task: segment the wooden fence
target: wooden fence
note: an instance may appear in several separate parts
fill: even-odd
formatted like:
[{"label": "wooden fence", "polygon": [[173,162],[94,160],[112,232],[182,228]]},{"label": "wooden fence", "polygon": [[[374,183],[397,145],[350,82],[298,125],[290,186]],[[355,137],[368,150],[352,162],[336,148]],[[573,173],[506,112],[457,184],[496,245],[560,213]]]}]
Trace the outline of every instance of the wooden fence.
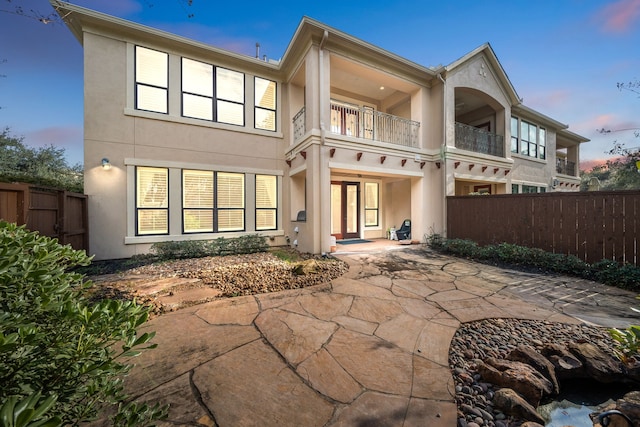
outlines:
[{"label": "wooden fence", "polygon": [[539,248],[549,252],[575,255],[589,263],[610,259],[639,266],[640,204],[640,191],[598,191],[600,192],[549,193],[479,196],[461,196],[447,197],[447,237],[473,240],[481,245],[506,242],[523,246]]},{"label": "wooden fence", "polygon": [[82,194],[28,184],[18,184],[0,183],[0,218],[9,222],[14,222],[20,225],[25,224],[28,229],[50,237],[57,238],[61,244],[69,244],[75,249],[88,251],[88,237],[87,196]]}]

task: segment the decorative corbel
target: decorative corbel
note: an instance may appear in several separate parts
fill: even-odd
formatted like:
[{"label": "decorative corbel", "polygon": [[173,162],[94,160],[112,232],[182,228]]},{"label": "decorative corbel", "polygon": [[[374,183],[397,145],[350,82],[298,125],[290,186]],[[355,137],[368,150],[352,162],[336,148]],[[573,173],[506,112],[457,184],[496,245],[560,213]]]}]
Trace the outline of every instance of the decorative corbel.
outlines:
[{"label": "decorative corbel", "polygon": [[482,172],[485,172],[488,167],[489,166],[482,166]]},{"label": "decorative corbel", "polygon": [[455,162],[454,163],[454,168],[457,169],[459,167],[460,163],[459,161]]},{"label": "decorative corbel", "polygon": [[404,167],[407,161],[407,159],[402,159],[401,162],[402,167]]},{"label": "decorative corbel", "polygon": [[509,174],[510,170],[505,170],[504,172],[505,176]]},{"label": "decorative corbel", "polygon": [[475,164],[470,164],[468,167],[470,171],[474,168]]},{"label": "decorative corbel", "polygon": [[424,161],[420,163],[420,169],[421,169],[425,166],[426,162]]},{"label": "decorative corbel", "polygon": [[362,152],[358,152],[356,155],[357,159],[357,161],[360,161],[363,154]]},{"label": "decorative corbel", "polygon": [[495,175],[499,170],[499,168],[494,168],[493,172],[494,172]]},{"label": "decorative corbel", "polygon": [[333,158],[336,150],[335,148],[331,148],[330,151],[330,158]]},{"label": "decorative corbel", "polygon": [[291,167],[292,161],[290,160],[286,160],[287,165],[290,167]]},{"label": "decorative corbel", "polygon": [[441,168],[441,163],[439,162],[435,162],[436,167],[439,169]]},{"label": "decorative corbel", "polygon": [[307,155],[306,151],[300,151],[301,156],[305,159],[306,159],[306,153]]},{"label": "decorative corbel", "polygon": [[383,164],[386,159],[386,156],[381,156],[380,159],[380,163]]}]

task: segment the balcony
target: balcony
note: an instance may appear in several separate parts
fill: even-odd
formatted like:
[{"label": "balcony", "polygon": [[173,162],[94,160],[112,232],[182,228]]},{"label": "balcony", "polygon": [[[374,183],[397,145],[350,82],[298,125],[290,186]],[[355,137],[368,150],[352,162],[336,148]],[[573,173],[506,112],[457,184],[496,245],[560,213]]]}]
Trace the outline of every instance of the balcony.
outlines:
[{"label": "balcony", "polygon": [[504,148],[504,137],[463,123],[456,122],[455,127],[455,146],[460,149],[500,157],[505,157]]},{"label": "balcony", "polygon": [[556,172],[560,174],[571,176],[576,176],[576,163],[563,159],[556,159]]},{"label": "balcony", "polygon": [[[376,111],[372,108],[355,106],[331,101],[331,124],[329,132],[337,135],[341,135],[397,145],[416,148],[419,146],[419,133],[420,123],[412,120]],[[304,106],[293,118],[294,137],[296,141],[306,133],[305,115]]]}]

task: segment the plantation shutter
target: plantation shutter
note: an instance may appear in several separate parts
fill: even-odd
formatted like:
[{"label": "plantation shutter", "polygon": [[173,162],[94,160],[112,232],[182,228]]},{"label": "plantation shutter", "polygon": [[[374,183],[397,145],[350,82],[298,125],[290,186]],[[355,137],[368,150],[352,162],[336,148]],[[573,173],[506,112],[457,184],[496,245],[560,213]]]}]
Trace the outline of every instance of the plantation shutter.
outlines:
[{"label": "plantation shutter", "polygon": [[141,167],[137,167],[136,172],[136,200],[137,222],[137,234],[141,235],[156,234],[168,234],[168,169],[164,168]]},{"label": "plantation shutter", "polygon": [[218,172],[216,176],[217,178],[216,189],[217,193],[216,196],[218,220],[218,231],[240,231],[244,230],[244,203],[245,197],[244,174]]}]

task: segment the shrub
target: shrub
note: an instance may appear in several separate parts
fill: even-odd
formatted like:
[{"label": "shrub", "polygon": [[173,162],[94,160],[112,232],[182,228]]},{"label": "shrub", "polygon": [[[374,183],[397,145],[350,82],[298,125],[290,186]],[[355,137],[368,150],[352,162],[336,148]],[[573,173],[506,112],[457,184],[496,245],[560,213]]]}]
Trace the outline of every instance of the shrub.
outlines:
[{"label": "shrub", "polygon": [[119,418],[127,422],[114,422],[115,425],[145,425],[148,421],[162,416],[165,410],[157,406],[152,407],[127,402],[121,377],[129,371],[132,365],[120,362],[121,357],[135,357],[141,350],[154,348],[148,343],[155,333],[137,334],[136,329],[148,319],[148,309],[131,302],[105,300],[97,303],[90,303],[82,294],[88,284],[83,284],[82,275],[67,271],[75,266],[89,264],[91,259],[83,252],[58,244],[56,240],[28,231],[24,228],[0,220],[0,385],[0,420],[2,424],[14,426],[43,425],[51,426],[76,424],[96,418],[99,412],[107,406],[119,406]]},{"label": "shrub", "polygon": [[199,258],[209,256],[220,256],[227,255],[246,254],[266,251],[269,248],[265,237],[257,234],[252,235],[246,235],[235,238],[227,238],[221,237],[214,240],[198,240],[176,241],[159,242],[152,245],[151,250],[162,260],[174,259]]},{"label": "shrub", "polygon": [[605,259],[591,265],[577,257],[572,255],[550,253],[538,248],[530,248],[513,244],[503,243],[481,247],[472,241],[461,239],[446,239],[434,234],[427,237],[427,242],[431,248],[454,255],[486,261],[524,267],[532,267],[545,271],[571,275],[586,278],[593,279],[605,284],[631,290],[640,290],[640,268],[630,264],[621,265],[615,261]]}]

